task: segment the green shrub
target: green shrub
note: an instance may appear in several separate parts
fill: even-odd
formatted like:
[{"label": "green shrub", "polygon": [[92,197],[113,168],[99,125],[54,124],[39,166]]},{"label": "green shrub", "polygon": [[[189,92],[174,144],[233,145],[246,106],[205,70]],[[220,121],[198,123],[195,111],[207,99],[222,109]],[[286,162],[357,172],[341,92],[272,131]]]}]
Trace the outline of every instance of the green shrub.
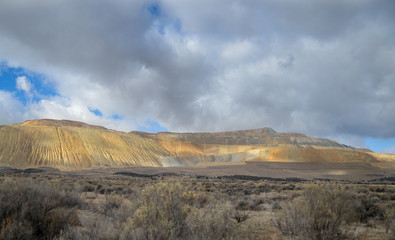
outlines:
[{"label": "green shrub", "polygon": [[143,190],[142,195],[137,207],[134,212],[132,217],[128,219],[128,224],[126,228],[126,233],[130,238],[137,239],[173,239],[180,238],[183,234],[186,228],[186,218],[189,210],[182,197],[184,189],[180,183],[174,182],[163,182],[150,186]]}]

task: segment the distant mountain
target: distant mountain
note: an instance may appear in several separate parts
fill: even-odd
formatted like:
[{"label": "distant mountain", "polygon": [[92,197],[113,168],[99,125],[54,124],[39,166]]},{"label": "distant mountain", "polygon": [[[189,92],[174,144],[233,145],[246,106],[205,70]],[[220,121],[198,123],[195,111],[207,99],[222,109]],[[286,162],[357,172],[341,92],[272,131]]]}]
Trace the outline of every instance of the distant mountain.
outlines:
[{"label": "distant mountain", "polygon": [[395,155],[374,153],[369,150],[355,148],[341,144],[333,140],[311,137],[298,133],[278,133],[270,128],[212,133],[177,133],[163,132],[155,134],[142,132],[120,132],[80,122],[65,120],[53,120],[46,119],[26,121],[20,124],[0,126],[0,166],[6,166],[22,168],[45,166],[68,170],[108,167],[139,166],[171,166],[219,164],[242,164],[246,161],[314,162],[363,162],[381,166],[395,163]]}]

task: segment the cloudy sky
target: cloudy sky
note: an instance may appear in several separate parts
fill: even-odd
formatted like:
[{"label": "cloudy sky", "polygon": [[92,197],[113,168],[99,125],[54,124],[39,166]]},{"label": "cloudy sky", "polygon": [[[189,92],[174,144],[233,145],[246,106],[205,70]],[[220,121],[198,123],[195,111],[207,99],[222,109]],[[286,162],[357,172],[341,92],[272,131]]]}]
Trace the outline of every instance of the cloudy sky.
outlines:
[{"label": "cloudy sky", "polygon": [[47,118],[76,120],[124,131],[136,130],[155,131],[215,131],[271,127],[279,132],[299,132],[314,136],[332,138],[349,145],[371,148],[380,152],[395,152],[395,1],[389,0],[162,0],[155,1],[130,0],[1,0],[0,5],[0,124],[12,124],[30,119]]}]

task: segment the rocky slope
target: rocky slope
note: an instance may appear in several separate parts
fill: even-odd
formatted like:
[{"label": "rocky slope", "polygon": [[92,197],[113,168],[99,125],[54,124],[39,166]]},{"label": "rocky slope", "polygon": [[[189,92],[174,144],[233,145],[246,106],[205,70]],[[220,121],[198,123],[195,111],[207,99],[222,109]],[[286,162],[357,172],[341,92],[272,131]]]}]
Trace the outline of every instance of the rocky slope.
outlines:
[{"label": "rocky slope", "polygon": [[66,170],[105,167],[140,166],[171,166],[221,164],[242,164],[247,161],[312,162],[364,162],[378,165],[382,163],[386,165],[395,163],[395,155],[374,153],[367,150],[354,148],[340,144],[332,140],[312,137],[297,133],[276,133],[273,129],[267,128],[249,130],[213,133],[159,133],[155,134],[140,132],[133,132],[127,133],[110,130],[103,127],[90,125],[79,122],[64,120],[32,120],[21,124],[0,126],[0,165],[22,168],[44,166],[48,166]]}]

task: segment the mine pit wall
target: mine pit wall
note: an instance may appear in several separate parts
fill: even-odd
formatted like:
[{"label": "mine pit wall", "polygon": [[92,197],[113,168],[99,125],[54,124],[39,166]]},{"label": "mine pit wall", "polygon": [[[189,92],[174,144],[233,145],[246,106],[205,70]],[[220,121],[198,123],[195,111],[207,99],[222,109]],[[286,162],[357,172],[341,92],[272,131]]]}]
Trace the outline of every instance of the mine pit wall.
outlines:
[{"label": "mine pit wall", "polygon": [[[187,143],[180,141],[160,141],[161,145],[171,154],[173,155],[176,160],[173,164],[182,165],[192,165],[206,163],[224,162],[225,163],[237,162],[254,161],[275,162],[273,161],[284,162],[365,162],[377,162],[376,158],[368,152],[359,150],[354,148],[338,147],[326,147],[306,145],[282,144],[266,146],[254,145],[250,146],[228,145],[203,144]],[[167,165],[171,164],[168,161]]]}]

